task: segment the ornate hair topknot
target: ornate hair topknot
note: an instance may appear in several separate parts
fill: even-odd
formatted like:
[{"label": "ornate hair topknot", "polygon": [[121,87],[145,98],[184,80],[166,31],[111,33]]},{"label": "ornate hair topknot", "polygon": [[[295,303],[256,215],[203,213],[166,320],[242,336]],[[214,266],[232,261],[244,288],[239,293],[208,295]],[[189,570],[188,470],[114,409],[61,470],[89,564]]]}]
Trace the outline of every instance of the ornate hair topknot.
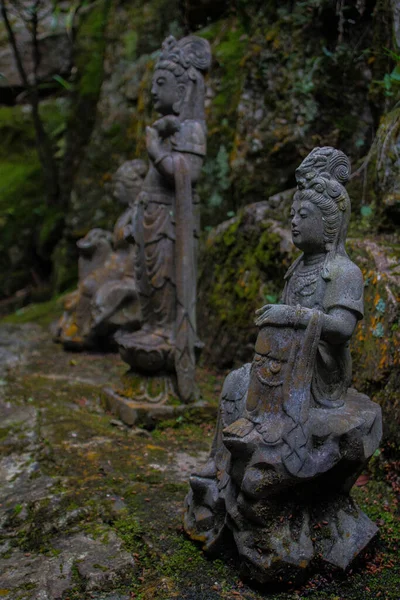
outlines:
[{"label": "ornate hair topknot", "polygon": [[349,158],[341,151],[331,147],[317,147],[307,156],[296,170],[296,178],[299,191],[309,190],[315,193],[324,195],[334,201],[342,212],[348,212],[350,209],[350,200],[344,186],[349,181],[351,169]]},{"label": "ornate hair topknot", "polygon": [[349,181],[351,170],[350,160],[343,152],[332,147],[315,147],[296,170],[296,178],[299,189],[306,187],[311,180],[318,176],[335,180],[340,184],[344,186]]},{"label": "ornate hair topknot", "polygon": [[208,41],[197,36],[187,36],[178,41],[172,36],[170,36],[163,41],[161,53],[156,65],[155,69],[170,68],[170,70],[172,66],[177,75],[185,71],[189,71],[193,68],[204,73],[210,67],[211,61],[211,51]]}]

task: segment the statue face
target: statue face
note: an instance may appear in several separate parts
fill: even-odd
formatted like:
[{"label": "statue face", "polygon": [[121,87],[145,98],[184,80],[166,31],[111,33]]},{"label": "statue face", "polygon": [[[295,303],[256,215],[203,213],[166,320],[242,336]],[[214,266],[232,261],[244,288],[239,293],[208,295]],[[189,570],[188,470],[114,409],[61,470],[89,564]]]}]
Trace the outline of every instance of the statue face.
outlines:
[{"label": "statue face", "polygon": [[153,99],[154,107],[156,111],[163,115],[174,114],[174,107],[181,97],[181,89],[173,73],[167,70],[157,69],[154,74],[152,82],[151,94]]},{"label": "statue face", "polygon": [[291,214],[291,220],[292,240],[296,247],[306,253],[316,253],[325,251],[324,226],[322,211],[314,204],[307,200],[295,199],[292,205]]},{"label": "statue face", "polygon": [[114,198],[124,205],[130,204],[136,197],[140,191],[143,181],[143,180],[138,173],[136,177],[134,173],[129,182],[125,182],[120,179],[115,182],[113,193]]}]

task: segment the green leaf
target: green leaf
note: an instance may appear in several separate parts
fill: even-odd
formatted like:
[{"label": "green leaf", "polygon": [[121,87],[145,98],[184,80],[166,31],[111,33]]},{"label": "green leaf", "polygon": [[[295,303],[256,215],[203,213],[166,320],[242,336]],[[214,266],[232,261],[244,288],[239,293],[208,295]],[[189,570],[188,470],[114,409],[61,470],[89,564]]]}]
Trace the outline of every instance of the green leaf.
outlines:
[{"label": "green leaf", "polygon": [[214,191],[210,198],[208,202],[209,207],[216,208],[222,205],[222,196],[216,191]]},{"label": "green leaf", "polygon": [[367,206],[362,206],[360,211],[362,216],[365,217],[370,217],[373,213],[373,209],[371,206],[365,205]]},{"label": "green leaf", "polygon": [[390,79],[393,81],[398,82],[400,82],[400,65],[397,65],[394,69],[390,75]]},{"label": "green leaf", "polygon": [[330,51],[324,46],[322,49],[325,55],[329,57],[332,57],[333,55],[334,54]]},{"label": "green leaf", "polygon": [[59,75],[54,75],[53,78],[56,81],[63,87],[69,91],[72,91],[74,88],[73,84],[72,84]]}]

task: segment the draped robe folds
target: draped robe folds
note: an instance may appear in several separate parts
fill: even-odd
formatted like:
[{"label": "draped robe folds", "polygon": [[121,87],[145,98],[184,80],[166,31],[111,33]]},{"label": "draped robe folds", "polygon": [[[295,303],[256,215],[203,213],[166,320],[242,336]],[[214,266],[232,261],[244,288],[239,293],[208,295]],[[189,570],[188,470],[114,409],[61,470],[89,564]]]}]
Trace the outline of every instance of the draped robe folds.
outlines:
[{"label": "draped robe folds", "polygon": [[[286,283],[281,300],[282,304],[295,305],[318,310],[325,314],[335,308],[343,308],[354,313],[358,320],[363,319],[363,280],[361,270],[345,255],[338,255],[330,262],[328,278],[322,278],[323,259],[312,266],[305,269],[303,256],[299,258],[286,275]],[[317,349],[314,369],[312,377],[311,388],[312,398],[315,404],[331,408],[341,406],[351,381],[351,360],[349,342],[332,344],[320,338]]]}]

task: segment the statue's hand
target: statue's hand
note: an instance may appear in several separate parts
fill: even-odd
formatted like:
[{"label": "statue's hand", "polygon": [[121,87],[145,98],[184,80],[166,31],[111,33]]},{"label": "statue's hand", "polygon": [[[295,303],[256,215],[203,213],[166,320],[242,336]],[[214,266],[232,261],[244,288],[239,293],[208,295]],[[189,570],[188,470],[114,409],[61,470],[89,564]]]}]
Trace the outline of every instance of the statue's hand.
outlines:
[{"label": "statue's hand", "polygon": [[155,128],[161,138],[162,137],[164,139],[173,135],[181,129],[181,123],[178,117],[174,115],[167,115],[153,123],[153,128]]},{"label": "statue's hand", "polygon": [[294,324],[295,320],[295,307],[282,304],[268,304],[257,310],[256,311],[257,318],[255,322],[256,326],[260,327],[266,325],[271,324],[283,326],[290,326]]},{"label": "statue's hand", "polygon": [[156,129],[148,126],[146,129],[146,146],[149,157],[152,161],[155,161],[161,152],[159,135]]}]

